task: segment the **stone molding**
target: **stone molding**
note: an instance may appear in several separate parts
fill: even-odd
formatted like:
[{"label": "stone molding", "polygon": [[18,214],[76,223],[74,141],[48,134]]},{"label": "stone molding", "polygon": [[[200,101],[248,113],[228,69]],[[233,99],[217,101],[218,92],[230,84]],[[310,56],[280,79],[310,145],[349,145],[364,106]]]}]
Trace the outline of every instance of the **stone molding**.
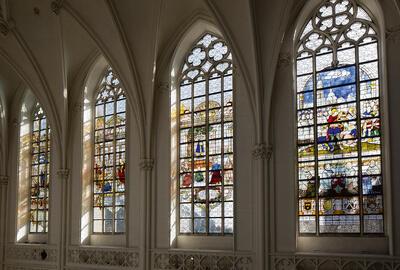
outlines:
[{"label": "stone molding", "polygon": [[268,160],[271,158],[273,150],[271,145],[266,146],[266,144],[262,143],[255,145],[253,151],[252,150],[252,155],[255,160],[260,160],[260,159],[264,160]]},{"label": "stone molding", "polygon": [[16,265],[6,265],[5,268],[7,270],[41,270],[58,269],[55,267],[50,267],[36,266],[28,265],[30,266]]},{"label": "stone molding", "polygon": [[61,0],[55,0],[57,1],[52,1],[50,5],[51,9],[52,10],[54,14],[59,15],[60,11],[61,10],[63,6],[63,2],[65,1]]},{"label": "stone molding", "polygon": [[55,264],[57,261],[58,255],[58,249],[54,246],[47,245],[43,244],[13,244],[15,245],[10,245],[6,247],[6,252],[5,256],[6,260],[5,259],[6,264],[11,265],[11,261],[19,264],[23,263],[24,264],[30,263],[37,264]]},{"label": "stone molding", "polygon": [[400,38],[400,24],[399,26],[393,27],[386,30],[386,40],[389,41],[395,41],[395,42],[399,40]]},{"label": "stone molding", "polygon": [[281,52],[278,57],[278,68],[285,68],[289,66],[292,60],[291,54],[286,52]]},{"label": "stone molding", "polygon": [[158,84],[158,88],[159,92],[169,93],[170,89],[170,84],[167,82],[159,82]]},{"label": "stone molding", "polygon": [[154,165],[154,160],[152,159],[142,159],[139,164],[141,169],[147,171],[151,171],[153,169]]},{"label": "stone molding", "polygon": [[59,171],[58,169],[56,173],[57,175],[57,176],[63,179],[67,179],[69,176],[69,169],[59,169]]},{"label": "stone molding", "polygon": [[9,180],[8,176],[6,176],[0,175],[0,186],[7,185],[8,185],[8,180]]},{"label": "stone molding", "polygon": [[67,265],[74,266],[106,266],[106,269],[122,269],[126,268],[133,269],[139,269],[139,253],[136,249],[122,248],[111,248],[89,247],[83,247],[77,246],[75,247],[69,247],[67,257]]},{"label": "stone molding", "polygon": [[271,270],[291,270],[302,269],[306,270],[310,269],[315,270],[396,270],[400,269],[400,257],[383,257],[367,255],[363,256],[362,255],[356,256],[333,256],[324,254],[318,255],[300,255],[292,254],[294,255],[287,254],[281,255],[271,255]]},{"label": "stone molding", "polygon": [[251,254],[246,254],[230,252],[197,252],[185,251],[163,250],[157,250],[152,252],[152,270],[177,269],[185,269],[208,270],[214,269],[225,270],[253,270],[252,264],[253,260]]}]

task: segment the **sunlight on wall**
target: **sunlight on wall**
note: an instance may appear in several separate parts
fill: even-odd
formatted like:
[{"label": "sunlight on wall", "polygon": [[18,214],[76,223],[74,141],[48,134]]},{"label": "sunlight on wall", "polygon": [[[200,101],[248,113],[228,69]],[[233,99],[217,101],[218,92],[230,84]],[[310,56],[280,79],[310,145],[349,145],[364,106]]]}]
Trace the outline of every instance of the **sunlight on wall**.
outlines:
[{"label": "sunlight on wall", "polygon": [[28,233],[29,213],[28,214],[29,198],[28,196],[30,191],[29,189],[30,163],[29,165],[30,157],[30,127],[29,120],[26,116],[26,107],[27,106],[23,105],[22,110],[22,117],[20,126],[19,157],[19,168],[18,191],[18,206],[17,229],[17,241],[22,241],[27,238]]},{"label": "sunlight on wall", "polygon": [[[87,242],[90,232],[90,221],[91,199],[91,164],[92,148],[91,131],[92,127],[91,123],[92,117],[91,105],[89,100],[86,97],[84,101],[83,126],[83,155],[82,178],[82,198],[81,221],[81,243]],[[87,94],[87,87],[85,90],[85,94]]]},{"label": "sunlight on wall", "polygon": [[177,146],[177,129],[176,122],[177,118],[176,97],[176,89],[172,89],[171,94],[171,191],[170,214],[170,246],[175,242],[177,230],[176,207],[177,207],[176,203],[177,181],[177,168],[176,164],[177,160],[176,161],[177,155],[176,156]]}]

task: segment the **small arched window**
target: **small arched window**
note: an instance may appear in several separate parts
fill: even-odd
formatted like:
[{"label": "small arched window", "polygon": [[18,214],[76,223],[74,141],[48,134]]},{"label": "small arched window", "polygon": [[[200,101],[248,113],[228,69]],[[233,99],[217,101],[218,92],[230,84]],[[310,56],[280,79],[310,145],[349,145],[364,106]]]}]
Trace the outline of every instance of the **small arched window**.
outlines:
[{"label": "small arched window", "polygon": [[296,74],[297,92],[298,203],[299,234],[327,234],[331,233],[376,234],[384,233],[382,170],[382,150],[380,108],[379,37],[377,28],[368,11],[353,0],[325,0],[319,6],[302,30],[297,43]]},{"label": "small arched window", "polygon": [[119,80],[114,73],[109,67],[102,81],[95,101],[94,122],[93,190],[93,233],[105,233],[112,234],[125,232],[125,191],[126,175],[125,171],[126,167],[126,97]]},{"label": "small arched window", "polygon": [[177,167],[179,174],[178,188],[179,214],[179,233],[184,234],[233,234],[234,201],[233,142],[233,93],[232,54],[225,41],[216,35],[208,33],[202,36],[193,46],[187,54],[186,58],[181,70],[177,98],[178,110],[177,114],[178,134],[178,162]]},{"label": "small arched window", "polygon": [[49,207],[49,199],[50,155],[50,128],[45,114],[39,103],[37,103],[32,114],[31,133],[31,161],[30,194],[30,214],[29,233],[48,233]]}]

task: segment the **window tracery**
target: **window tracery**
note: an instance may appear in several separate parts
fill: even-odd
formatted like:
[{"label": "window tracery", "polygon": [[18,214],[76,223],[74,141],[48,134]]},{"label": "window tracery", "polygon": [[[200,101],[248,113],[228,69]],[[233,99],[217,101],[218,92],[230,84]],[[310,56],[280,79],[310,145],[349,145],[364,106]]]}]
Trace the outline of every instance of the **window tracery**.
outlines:
[{"label": "window tracery", "polygon": [[50,133],[51,131],[45,114],[39,103],[37,103],[33,113],[31,133],[31,151],[30,202],[29,212],[30,216],[29,231],[31,233],[48,233],[49,206],[49,199],[50,155]]},{"label": "window tracery", "polygon": [[233,234],[234,205],[233,139],[233,90],[232,57],[231,51],[224,40],[210,33],[206,33],[201,37],[188,54],[182,68],[177,99],[179,109],[177,122],[179,127],[178,136],[178,152],[179,192],[178,196],[179,208],[179,233],[184,234]]},{"label": "window tracery", "polygon": [[367,11],[353,0],[324,0],[303,29],[297,47],[296,72],[297,94],[297,139],[298,161],[298,211],[299,233],[304,234],[347,233],[368,234],[384,233],[383,217],[382,154],[381,138],[379,58],[379,39],[377,28]]},{"label": "window tracery", "polygon": [[93,172],[93,233],[125,233],[125,206],[126,158],[126,97],[119,80],[110,67],[106,73],[101,83],[100,90],[97,95],[95,104],[94,131],[94,149]]}]

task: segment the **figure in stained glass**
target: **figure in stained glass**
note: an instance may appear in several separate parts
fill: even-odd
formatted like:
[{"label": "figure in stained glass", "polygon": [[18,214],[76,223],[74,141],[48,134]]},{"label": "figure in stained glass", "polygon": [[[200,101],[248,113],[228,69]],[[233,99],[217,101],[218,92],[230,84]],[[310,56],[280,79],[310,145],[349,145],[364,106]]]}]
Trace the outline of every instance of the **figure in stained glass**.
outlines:
[{"label": "figure in stained glass", "polygon": [[95,103],[94,134],[94,141],[95,147],[93,162],[93,233],[125,233],[125,203],[124,198],[126,178],[125,171],[125,148],[126,98],[119,80],[116,76],[111,68],[108,68],[100,86]]},{"label": "figure in stained glass", "polygon": [[182,70],[177,98],[179,111],[178,119],[179,131],[178,141],[179,145],[178,167],[180,172],[179,191],[180,196],[179,215],[179,232],[187,234],[233,234],[233,196],[224,196],[225,191],[233,191],[233,114],[232,55],[230,49],[222,39],[212,34],[205,33],[188,53]]},{"label": "figure in stained glass", "polygon": [[[298,164],[299,232],[305,234],[340,233],[379,234],[383,233],[383,215],[381,167],[381,132],[379,86],[379,37],[375,29],[377,28],[367,11],[354,0],[323,0],[304,27],[297,43],[296,75]],[[319,192],[312,192],[317,186]]]},{"label": "figure in stained glass", "polygon": [[31,181],[30,185],[31,189],[30,196],[30,214],[29,233],[48,233],[48,208],[49,186],[50,164],[50,129],[44,112],[39,103],[37,103],[34,109],[33,113],[31,139],[31,168]]}]

